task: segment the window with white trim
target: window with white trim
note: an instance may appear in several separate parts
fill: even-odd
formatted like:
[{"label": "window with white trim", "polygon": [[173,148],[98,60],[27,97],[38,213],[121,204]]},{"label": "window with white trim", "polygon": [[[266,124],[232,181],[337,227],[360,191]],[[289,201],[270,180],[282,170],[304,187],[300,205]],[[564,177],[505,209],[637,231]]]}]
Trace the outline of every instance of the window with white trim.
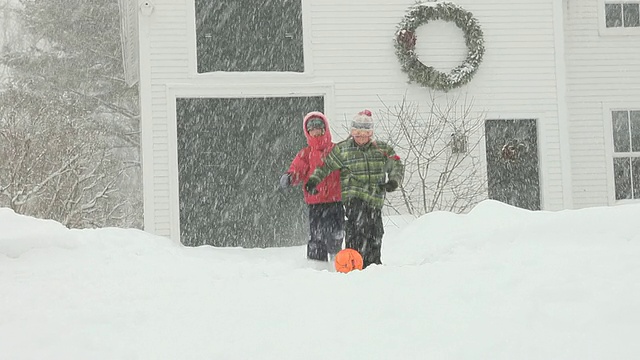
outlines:
[{"label": "window with white trim", "polygon": [[197,73],[224,72],[304,72],[304,58],[302,0],[271,0],[267,1],[245,0],[195,0]]},{"label": "window with white trim", "polygon": [[606,28],[635,28],[640,27],[640,1],[609,1],[605,3],[605,24]]},{"label": "window with white trim", "polygon": [[615,190],[615,196],[616,200],[632,199],[640,199],[640,110],[616,110],[611,112],[612,118],[613,148],[613,159]]}]

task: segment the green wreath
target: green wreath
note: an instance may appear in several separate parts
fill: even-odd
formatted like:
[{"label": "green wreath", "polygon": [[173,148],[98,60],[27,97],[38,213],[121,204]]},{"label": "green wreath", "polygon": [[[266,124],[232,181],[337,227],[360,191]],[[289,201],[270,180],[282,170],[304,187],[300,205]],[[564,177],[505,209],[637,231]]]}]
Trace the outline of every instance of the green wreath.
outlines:
[{"label": "green wreath", "polygon": [[[484,46],[483,33],[477,21],[470,12],[466,11],[458,5],[448,2],[438,2],[436,3],[422,3],[414,5],[404,17],[395,35],[395,49],[403,71],[407,74],[410,80],[427,87],[438,90],[447,91],[461,86],[469,82],[481,63],[484,52]],[[468,51],[467,57],[462,64],[454,68],[449,73],[444,73],[422,63],[415,52],[416,37],[415,30],[420,26],[433,20],[441,20],[454,22],[464,33],[465,41]]]}]

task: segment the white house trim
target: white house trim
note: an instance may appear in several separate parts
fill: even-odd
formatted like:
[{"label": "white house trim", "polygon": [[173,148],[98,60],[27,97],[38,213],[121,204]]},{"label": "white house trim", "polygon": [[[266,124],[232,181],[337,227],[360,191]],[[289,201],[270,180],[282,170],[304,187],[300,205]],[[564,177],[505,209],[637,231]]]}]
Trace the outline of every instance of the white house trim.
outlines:
[{"label": "white house trim", "polygon": [[[539,176],[540,198],[540,208],[543,210],[548,203],[549,191],[547,184],[549,175],[549,167],[545,166],[547,151],[547,140],[551,134],[545,124],[552,119],[552,115],[541,113],[525,113],[515,112],[511,113],[499,112],[490,112],[485,115],[485,120],[528,120],[532,119],[536,121],[537,141],[536,147],[538,151],[538,166]],[[481,141],[480,150],[482,154],[486,154],[486,141]],[[487,158],[481,156],[480,161],[485,170],[487,167]]]},{"label": "white house trim", "polygon": [[566,50],[564,38],[564,34],[565,24],[564,20],[565,16],[565,4],[557,0],[554,4],[554,31],[555,45],[557,102],[558,106],[557,112],[559,133],[560,159],[563,177],[562,178],[562,185],[563,203],[565,208],[569,209],[573,208],[572,178],[571,173],[571,163],[569,121],[569,117],[566,92],[567,90],[566,79],[567,75],[565,54]]},{"label": "white house trim", "polygon": [[189,73],[189,78],[196,79],[203,79],[209,81],[214,81],[225,84],[229,82],[251,84],[257,81],[266,83],[281,82],[296,82],[311,81],[313,73],[313,58],[311,34],[311,26],[312,22],[311,15],[311,6],[309,0],[301,0],[303,33],[303,42],[304,72],[262,72],[258,71],[250,72],[228,72],[222,71],[203,73],[198,73],[197,68],[197,37],[195,20],[196,18],[195,1],[190,1],[187,7],[187,16],[194,21],[188,21],[187,26],[187,35],[192,40],[188,43],[189,61],[188,67]]},{"label": "white house trim", "polygon": [[179,188],[177,133],[176,98],[240,98],[263,97],[287,97],[310,96],[323,96],[325,113],[329,118],[333,118],[336,111],[334,85],[330,83],[313,83],[309,84],[291,83],[283,83],[278,85],[257,83],[250,86],[240,85],[229,85],[222,87],[211,85],[173,84],[167,85],[168,131],[169,149],[169,164],[170,178],[169,191],[171,232],[169,237],[180,242]]},{"label": "white house trim", "polygon": [[637,203],[638,199],[624,200],[616,200],[615,195],[615,180],[613,160],[614,156],[613,131],[613,127],[611,115],[611,111],[622,110],[620,111],[640,110],[640,102],[624,101],[617,102],[603,103],[602,105],[604,128],[604,137],[606,164],[607,183],[608,205],[616,205],[628,203]]},{"label": "white house trim", "polygon": [[138,53],[139,49],[138,28],[138,6],[137,2],[126,0],[118,0],[118,4],[121,16],[120,15],[121,35],[122,53],[125,81],[128,86],[132,86],[139,81],[139,58]]},{"label": "white house trim", "polygon": [[[141,70],[139,73],[139,87],[141,144],[142,152],[141,156],[142,160],[143,184],[143,205],[144,229],[152,233],[156,233],[155,209],[154,192],[147,189],[154,189],[154,168],[152,158],[145,158],[145,154],[153,154],[152,113],[152,79],[151,72],[147,70]],[[145,16],[139,16],[139,30],[140,34],[139,39],[139,63],[140,69],[150,69],[151,65],[150,57],[146,55],[150,53],[150,38],[148,33],[149,25],[149,17]]]},{"label": "white house trim", "polygon": [[[615,187],[613,165],[613,140],[612,136],[613,130],[613,126],[611,120],[611,110],[615,108],[620,108],[622,104],[612,104],[608,103],[602,105],[602,112],[604,124],[605,161],[606,161],[607,189],[608,204],[611,205],[615,204]],[[609,121],[605,120],[609,118]]]},{"label": "white house trim", "polygon": [[636,36],[640,35],[640,27],[626,27],[606,28],[605,9],[605,3],[635,3],[640,4],[640,0],[598,0],[598,25],[599,35],[604,36],[622,36],[626,35],[631,36]]},{"label": "white house trim", "polygon": [[540,209],[545,209],[549,199],[548,188],[549,167],[544,165],[547,163],[548,136],[548,131],[546,125],[549,120],[549,117],[542,114],[534,118],[537,122],[537,132],[538,142],[537,147],[538,151],[539,169],[540,204]]}]

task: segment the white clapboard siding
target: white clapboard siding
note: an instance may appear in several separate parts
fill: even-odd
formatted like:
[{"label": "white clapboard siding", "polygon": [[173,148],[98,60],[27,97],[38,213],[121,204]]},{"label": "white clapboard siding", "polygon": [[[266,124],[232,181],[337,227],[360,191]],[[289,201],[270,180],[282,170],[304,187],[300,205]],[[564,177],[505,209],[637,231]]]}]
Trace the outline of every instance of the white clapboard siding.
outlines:
[{"label": "white clapboard siding", "polygon": [[[407,100],[423,103],[431,97],[431,91],[415,84],[408,84],[406,74],[402,73],[393,46],[394,32],[414,0],[303,0],[306,70],[305,74],[219,74],[195,74],[195,28],[193,16],[194,0],[153,0],[153,12],[149,15],[139,14],[140,32],[140,78],[145,188],[145,229],[160,235],[178,237],[177,182],[175,132],[175,88],[192,96],[237,94],[245,85],[248,91],[257,85],[280,87],[283,82],[298,88],[328,83],[332,91],[327,94],[328,116],[338,122],[334,127],[340,127],[358,111],[368,107],[375,112],[401,102],[406,95]],[[467,85],[451,91],[447,96],[466,95],[474,100],[474,113],[484,113],[489,119],[538,119],[542,207],[551,210],[564,208],[571,202],[567,198],[565,169],[562,160],[565,142],[562,137],[560,111],[565,105],[559,103],[558,83],[564,83],[565,72],[558,72],[558,39],[565,35],[558,32],[556,0],[463,0],[455,2],[475,15],[483,30],[486,49],[484,60],[472,81]],[[438,68],[449,69],[463,61],[466,53],[461,31],[452,23],[434,22],[418,29],[418,53],[424,49],[433,49],[421,60]],[[602,162],[603,156],[601,149],[588,155],[574,151],[580,164],[573,168],[574,184],[584,186],[582,174],[598,169],[595,159]],[[573,106],[578,116],[585,115],[592,132],[602,131],[601,115]],[[604,197],[603,178],[589,182],[597,196]],[[571,89],[577,87],[579,74],[569,71]],[[581,57],[567,57],[575,66],[584,66],[586,71],[592,65],[579,63]],[[567,15],[568,23],[576,23],[575,33],[580,33],[583,23],[572,21]],[[573,142],[580,139],[580,131],[571,134]],[[581,189],[575,189],[574,196],[581,196]],[[602,57],[602,63],[606,66],[607,57]],[[585,51],[584,56],[595,55]],[[571,129],[580,128],[573,123]]]},{"label": "white clapboard siding", "polygon": [[567,1],[566,12],[567,103],[570,115],[570,131],[574,206],[581,207],[615,204],[612,174],[612,166],[607,156],[607,138],[612,136],[606,123],[612,120],[606,116],[604,107],[609,103],[623,103],[640,108],[640,43],[640,29],[633,35],[622,35],[608,34],[598,27],[604,8],[604,0]]}]

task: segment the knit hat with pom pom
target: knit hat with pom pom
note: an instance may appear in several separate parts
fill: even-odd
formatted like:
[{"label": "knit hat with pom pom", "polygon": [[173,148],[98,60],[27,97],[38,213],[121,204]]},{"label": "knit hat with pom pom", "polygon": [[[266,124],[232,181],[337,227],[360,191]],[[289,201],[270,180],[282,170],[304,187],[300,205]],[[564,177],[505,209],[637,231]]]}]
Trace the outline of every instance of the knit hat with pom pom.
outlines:
[{"label": "knit hat with pom pom", "polygon": [[369,130],[373,131],[374,127],[373,119],[372,118],[372,114],[370,110],[363,110],[354,116],[352,123],[352,130]]}]

